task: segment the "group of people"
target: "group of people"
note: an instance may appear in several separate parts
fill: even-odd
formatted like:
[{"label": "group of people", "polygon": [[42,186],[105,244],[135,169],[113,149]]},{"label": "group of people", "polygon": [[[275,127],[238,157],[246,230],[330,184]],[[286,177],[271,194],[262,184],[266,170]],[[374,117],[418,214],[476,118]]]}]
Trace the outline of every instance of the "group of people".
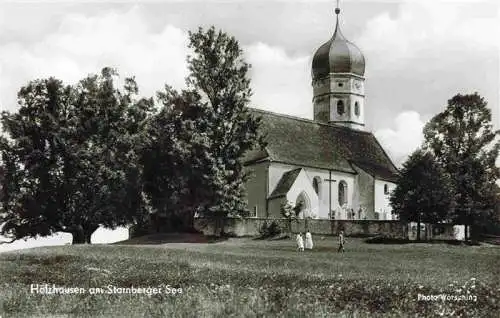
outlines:
[{"label": "group of people", "polygon": [[298,251],[304,251],[304,248],[312,250],[313,246],[312,236],[310,232],[308,230],[305,235],[305,246],[304,244],[304,240],[301,233],[297,234],[297,236],[296,238]]},{"label": "group of people", "polygon": [[[313,246],[313,242],[311,233],[308,230],[305,235],[305,243],[304,245],[304,240],[302,236],[302,233],[297,234],[296,240],[297,244],[297,247],[298,251],[304,251],[304,249],[312,250]],[[339,236],[339,243],[338,252],[342,252],[342,254],[345,250],[344,251],[345,240],[343,231],[340,231]]]}]

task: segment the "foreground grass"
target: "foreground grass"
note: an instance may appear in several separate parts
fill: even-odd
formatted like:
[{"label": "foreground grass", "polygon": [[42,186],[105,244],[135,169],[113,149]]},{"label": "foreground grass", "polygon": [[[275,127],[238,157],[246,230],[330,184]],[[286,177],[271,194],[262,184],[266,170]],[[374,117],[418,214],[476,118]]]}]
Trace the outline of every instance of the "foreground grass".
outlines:
[{"label": "foreground grass", "polygon": [[[214,244],[168,244],[164,246],[66,246],[34,249],[0,254],[0,317],[19,316],[164,317],[260,317],[289,316],[293,317],[356,316],[412,316],[497,317],[500,308],[499,271],[500,249],[490,246],[466,247],[435,244],[379,245],[367,244],[357,239],[350,240],[346,254],[337,254],[331,238],[322,240],[317,238],[314,251],[297,253],[293,241],[254,241],[247,239],[235,239]],[[89,294],[90,288],[101,287],[105,289],[109,285],[117,287],[163,287],[168,286],[182,289],[182,293],[149,295],[125,294]],[[87,293],[68,295],[49,295],[30,292],[30,284],[54,284],[59,287],[82,287]],[[475,296],[477,301],[418,301],[418,295],[444,294],[448,295]]]}]

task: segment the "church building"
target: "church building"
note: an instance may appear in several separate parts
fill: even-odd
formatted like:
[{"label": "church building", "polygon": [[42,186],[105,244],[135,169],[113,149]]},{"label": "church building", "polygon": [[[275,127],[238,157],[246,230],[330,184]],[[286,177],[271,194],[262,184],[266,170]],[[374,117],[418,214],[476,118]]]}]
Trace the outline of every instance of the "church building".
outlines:
[{"label": "church building", "polygon": [[345,38],[340,29],[339,20],[340,8],[334,10],[338,18],[333,36],[315,52],[312,62],[312,79],[314,120],[311,120],[254,109],[251,110],[253,114],[262,118],[261,128],[266,138],[267,145],[265,149],[255,149],[247,153],[244,159],[245,170],[251,174],[246,184],[248,207],[251,217],[266,218],[281,218],[281,205],[288,203],[295,205],[300,202],[302,206],[300,216],[318,219],[355,220],[359,219],[376,220],[389,220],[393,219],[389,202],[389,193],[395,188],[398,170],[373,134],[366,130],[365,99],[364,87],[365,77],[365,59],[359,48]]}]

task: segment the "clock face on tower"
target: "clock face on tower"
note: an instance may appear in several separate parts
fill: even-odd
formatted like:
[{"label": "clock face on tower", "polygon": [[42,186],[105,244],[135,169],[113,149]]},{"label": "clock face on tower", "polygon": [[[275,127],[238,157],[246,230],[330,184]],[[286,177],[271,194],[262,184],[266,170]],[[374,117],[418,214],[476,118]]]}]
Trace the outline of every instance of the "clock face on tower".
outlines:
[{"label": "clock face on tower", "polygon": [[354,85],[356,89],[359,89],[357,90],[361,89],[361,82],[359,81],[355,81]]}]

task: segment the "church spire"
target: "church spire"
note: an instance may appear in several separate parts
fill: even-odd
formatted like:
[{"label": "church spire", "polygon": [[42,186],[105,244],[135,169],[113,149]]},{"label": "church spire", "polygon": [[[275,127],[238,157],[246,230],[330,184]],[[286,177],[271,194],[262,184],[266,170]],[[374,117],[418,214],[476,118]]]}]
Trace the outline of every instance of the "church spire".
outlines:
[{"label": "church spire", "polygon": [[341,32],[340,23],[340,11],[339,0],[337,0],[337,4],[335,8],[336,20],[335,30],[333,36],[317,50],[313,57],[312,66],[312,75],[314,114],[314,119],[321,122],[325,122],[362,130],[364,129],[364,81],[365,63],[364,56],[356,45],[346,39]]},{"label": "church spire", "polygon": [[334,39],[336,35],[342,36],[342,34],[340,30],[340,18],[339,16],[341,11],[340,9],[339,0],[337,0],[337,4],[335,9],[336,19],[336,24],[334,34]]}]

